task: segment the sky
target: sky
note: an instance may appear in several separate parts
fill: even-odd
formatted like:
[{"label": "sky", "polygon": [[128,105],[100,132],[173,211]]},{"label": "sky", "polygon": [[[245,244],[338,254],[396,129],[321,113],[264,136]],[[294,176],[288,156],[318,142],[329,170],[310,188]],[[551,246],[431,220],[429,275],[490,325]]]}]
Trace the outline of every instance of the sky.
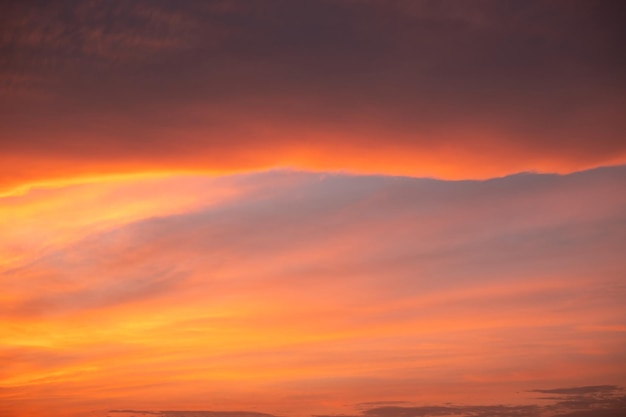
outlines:
[{"label": "sky", "polygon": [[0,417],[619,417],[626,411],[626,180],[626,107],[625,4],[617,0],[151,0],[11,0],[0,3]]}]

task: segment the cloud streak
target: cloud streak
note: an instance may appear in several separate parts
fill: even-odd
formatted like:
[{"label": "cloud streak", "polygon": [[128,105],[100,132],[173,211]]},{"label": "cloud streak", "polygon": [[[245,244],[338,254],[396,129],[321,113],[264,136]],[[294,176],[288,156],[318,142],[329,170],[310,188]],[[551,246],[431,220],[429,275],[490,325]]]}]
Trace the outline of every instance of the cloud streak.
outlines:
[{"label": "cloud streak", "polygon": [[[526,174],[486,181],[452,182],[395,177],[360,177],[289,172],[271,172],[220,178],[183,177],[94,185],[92,197],[84,201],[67,196],[84,194],[84,185],[4,197],[6,201],[43,207],[13,225],[19,231],[34,223],[53,228],[64,225],[39,220],[87,210],[92,221],[54,244],[34,252],[27,246],[0,274],[3,291],[0,313],[6,367],[2,376],[3,400],[10,412],[47,409],[53,404],[79,416],[80,410],[113,409],[168,410],[185,403],[190,409],[255,410],[277,415],[353,413],[347,405],[372,401],[454,402],[488,403],[497,392],[503,402],[518,403],[520,394],[538,385],[595,382],[623,385],[624,311],[621,277],[624,211],[623,166],[563,176]],[[582,391],[539,391],[535,393],[582,395],[611,387],[599,385]],[[59,398],[44,394],[53,387],[69,393]],[[46,201],[54,202],[57,193],[62,204],[43,210]],[[9,234],[2,246],[12,247]],[[497,412],[476,408],[473,413]]]}]

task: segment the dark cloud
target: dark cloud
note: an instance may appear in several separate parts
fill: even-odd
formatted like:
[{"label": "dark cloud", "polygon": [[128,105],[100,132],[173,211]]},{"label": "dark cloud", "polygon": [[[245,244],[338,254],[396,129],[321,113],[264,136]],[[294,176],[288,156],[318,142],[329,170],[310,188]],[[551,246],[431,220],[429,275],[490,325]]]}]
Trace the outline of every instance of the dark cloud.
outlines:
[{"label": "dark cloud", "polygon": [[577,395],[591,394],[612,393],[617,390],[621,390],[621,388],[615,385],[599,385],[595,386],[588,386],[568,388],[542,389],[532,390],[531,392],[550,394]]},{"label": "dark cloud", "polygon": [[555,417],[563,417],[612,416],[623,415],[626,411],[626,394],[622,387],[614,385],[599,385],[595,386],[587,386],[566,388],[546,389],[541,389],[530,391],[558,395],[551,400],[556,400],[556,404],[546,407],[555,412]]},{"label": "dark cloud", "polygon": [[[623,4],[616,1],[517,1],[477,0],[465,2],[397,1],[290,0],[248,2],[239,0],[134,2],[57,0],[52,2],[5,2],[0,40],[0,73],[7,97],[2,103],[4,137],[0,149],[9,156],[0,177],[8,183],[33,174],[20,167],[22,158],[31,159],[43,176],[144,168],[245,169],[283,164],[383,172],[395,169],[399,173],[464,177],[484,177],[524,170],[569,171],[595,165],[623,162],[624,100]],[[427,164],[432,159],[459,167],[456,174]],[[399,155],[412,155],[413,163],[398,164]]]},{"label": "dark cloud", "polygon": [[[434,417],[438,416],[473,417],[607,417],[623,416],[626,411],[626,397],[622,388],[614,385],[604,385],[568,388],[546,389],[531,390],[531,392],[549,393],[563,395],[555,398],[558,402],[548,405],[539,404],[531,405],[492,405],[476,406],[458,405],[409,407],[403,406],[389,406],[369,408],[354,417]],[[571,404],[569,400],[570,396],[575,396],[578,400],[575,404]],[[341,417],[339,416],[314,416],[318,417]],[[605,395],[599,396],[595,395],[600,393]]]},{"label": "dark cloud", "polygon": [[626,410],[625,408],[620,408],[618,409],[609,410],[605,409],[596,409],[581,411],[577,411],[569,413],[563,414],[559,414],[553,417],[623,417]]}]

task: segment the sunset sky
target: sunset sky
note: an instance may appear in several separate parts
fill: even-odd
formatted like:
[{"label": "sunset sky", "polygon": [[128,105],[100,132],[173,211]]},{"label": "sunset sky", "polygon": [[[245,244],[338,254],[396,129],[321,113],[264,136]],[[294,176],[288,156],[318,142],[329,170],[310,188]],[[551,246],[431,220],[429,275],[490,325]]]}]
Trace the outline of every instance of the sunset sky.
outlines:
[{"label": "sunset sky", "polygon": [[621,417],[626,411],[626,1],[616,0],[11,0],[0,3],[0,417]]}]

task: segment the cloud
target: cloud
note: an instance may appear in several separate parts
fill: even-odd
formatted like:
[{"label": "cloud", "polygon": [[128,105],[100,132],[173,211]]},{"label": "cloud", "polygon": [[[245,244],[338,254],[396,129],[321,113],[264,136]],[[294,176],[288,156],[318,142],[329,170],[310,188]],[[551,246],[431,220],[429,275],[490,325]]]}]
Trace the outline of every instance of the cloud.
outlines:
[{"label": "cloud", "polygon": [[613,393],[613,392],[621,389],[620,387],[613,385],[600,385],[598,386],[589,386],[569,388],[545,389],[538,389],[530,391],[535,392],[549,394],[578,395],[592,394],[609,393]]},{"label": "cloud", "polygon": [[[603,385],[601,386],[592,386],[550,389],[535,389],[530,392],[548,393],[562,395],[554,399],[561,400],[554,404],[546,405],[542,404],[522,405],[457,405],[448,403],[444,406],[416,406],[400,405],[409,403],[401,401],[387,401],[363,403],[356,406],[357,409],[363,408],[362,412],[357,415],[316,415],[312,417],[432,417],[443,416],[466,417],[535,417],[539,416],[560,417],[590,417],[594,416],[609,417],[621,416],[626,409],[626,398],[621,387],[613,385]],[[156,415],[169,417],[274,417],[267,414],[249,412],[181,411],[153,411],[111,410],[109,415],[113,417],[126,414]],[[576,404],[572,404],[570,400],[563,401],[571,396],[579,396],[580,400]],[[603,393],[608,395],[599,398],[593,394]]]},{"label": "cloud", "polygon": [[626,396],[623,388],[615,385],[598,385],[596,386],[587,386],[567,388],[546,389],[532,390],[532,392],[536,392],[548,394],[555,394],[558,396],[550,399],[557,400],[555,404],[548,407],[554,412],[557,417],[581,417],[597,415],[598,416],[616,416],[622,413],[626,410]]},{"label": "cloud", "polygon": [[81,61],[85,63],[92,59],[96,61],[103,60],[110,64],[121,63],[125,61],[146,59],[153,53],[169,49],[184,47],[186,37],[193,34],[195,23],[191,15],[184,16],[174,10],[167,10],[157,3],[139,2],[132,4],[117,2],[88,1],[77,4],[66,1],[43,2],[36,1],[27,3],[12,3],[4,5],[2,47],[11,53],[4,63],[27,72],[43,68],[54,71]]},{"label": "cloud", "polygon": [[2,24],[3,83],[10,86],[2,103],[2,150],[0,182],[5,189],[36,182],[110,173],[147,172],[238,172],[278,166],[461,179],[494,177],[522,171],[571,172],[595,166],[624,163],[626,154],[622,139],[624,98],[621,21],[622,9],[618,2],[538,1],[515,5],[498,1],[450,2],[312,1],[262,1],[253,6],[244,1],[85,2],[78,5],[70,1],[11,3]]},{"label": "cloud", "polygon": [[[474,417],[534,417],[538,416],[561,417],[581,417],[602,416],[610,417],[622,415],[626,409],[626,397],[622,388],[614,385],[603,385],[569,388],[547,389],[535,389],[530,392],[550,393],[563,396],[554,398],[558,402],[548,405],[541,404],[525,405],[457,405],[449,403],[445,406],[418,406],[414,407],[400,406],[393,406],[375,407],[367,409],[355,417],[433,417],[437,416]],[[575,396],[579,400],[573,404],[569,396]],[[340,417],[323,415],[315,417]],[[597,398],[598,393],[607,394]]]},{"label": "cloud", "polygon": [[[140,410],[253,410],[279,416],[349,414],[376,417],[464,411],[469,415],[532,415],[534,408],[521,406],[520,395],[553,396],[554,413],[577,413],[589,404],[605,409],[616,408],[624,373],[622,253],[624,211],[624,166],[564,175],[523,174],[485,181],[445,181],[400,177],[358,176],[279,171],[222,177],[140,178],[36,190],[2,199],[6,231],[0,245],[14,255],[0,269],[0,322],[5,346],[1,358],[12,364],[1,376],[3,405],[11,412],[66,407],[70,416],[97,409]],[[538,386],[560,387],[575,383],[576,388],[534,389]],[[62,398],[48,392],[63,389]],[[588,385],[591,380],[608,385]]]}]

